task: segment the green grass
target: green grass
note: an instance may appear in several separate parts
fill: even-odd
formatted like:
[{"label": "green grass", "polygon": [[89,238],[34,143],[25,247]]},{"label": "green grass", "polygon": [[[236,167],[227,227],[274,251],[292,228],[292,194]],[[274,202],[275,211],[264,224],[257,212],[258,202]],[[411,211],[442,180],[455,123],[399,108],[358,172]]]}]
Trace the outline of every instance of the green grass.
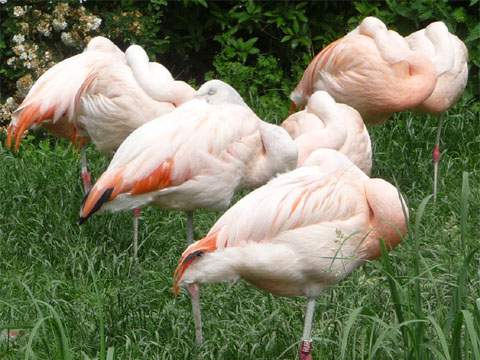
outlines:
[{"label": "green grass", "polygon": [[[172,273],[185,244],[184,214],[149,208],[143,212],[141,226],[140,269],[136,272],[131,260],[132,217],[128,213],[96,215],[83,227],[76,225],[82,194],[79,177],[79,156],[73,148],[64,142],[29,136],[17,155],[0,147],[0,329],[25,329],[26,334],[15,342],[0,342],[0,359],[232,359],[293,359],[296,355],[303,325],[304,298],[276,298],[243,283],[206,286],[201,289],[206,344],[196,350],[189,298],[184,293],[175,298],[171,293]],[[375,153],[374,175],[396,183],[408,199],[411,226],[408,238],[396,249],[378,261],[367,264],[319,299],[314,331],[314,358],[322,359],[480,359],[480,298],[479,265],[480,183],[480,125],[472,103],[463,101],[447,114],[445,123],[439,197],[435,205],[431,199],[423,201],[431,193],[432,183],[431,151],[435,137],[437,120],[423,115],[404,113],[383,126],[370,129]],[[220,214],[203,212],[195,215],[196,237],[204,235]],[[107,161],[89,147],[89,155],[95,178],[106,167]],[[264,108],[256,108],[269,121],[277,121],[282,117]]]}]

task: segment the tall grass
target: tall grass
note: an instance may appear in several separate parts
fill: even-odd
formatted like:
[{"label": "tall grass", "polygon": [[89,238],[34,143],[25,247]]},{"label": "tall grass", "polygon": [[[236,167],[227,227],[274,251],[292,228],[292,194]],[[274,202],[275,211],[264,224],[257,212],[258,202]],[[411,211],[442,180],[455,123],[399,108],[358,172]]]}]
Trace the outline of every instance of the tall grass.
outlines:
[{"label": "tall grass", "polygon": [[[202,291],[205,343],[201,349],[195,349],[189,298],[184,293],[176,298],[171,293],[171,275],[185,244],[184,214],[149,208],[143,211],[140,228],[140,271],[131,271],[131,214],[108,214],[95,216],[83,227],[77,225],[78,210],[82,199],[78,155],[68,144],[47,138],[28,136],[19,154],[0,149],[0,359],[206,359],[295,359],[302,327],[304,299],[274,297],[243,283],[207,286]],[[450,112],[445,120],[439,194],[435,205],[430,199],[432,177],[430,154],[435,138],[436,120],[405,113],[383,126],[370,129],[375,153],[374,175],[396,183],[408,200],[411,223],[409,234],[400,246],[360,269],[320,298],[314,329],[314,358],[322,359],[480,359],[479,233],[480,213],[479,175],[480,133],[477,114],[470,112],[470,103],[463,102]],[[195,217],[196,238],[204,235],[220,214],[200,211]],[[107,161],[89,148],[88,155],[96,178],[106,166]],[[276,112],[257,104],[256,110],[270,120],[278,120],[286,109]],[[23,329],[24,334],[8,341],[2,335],[6,329]]]}]

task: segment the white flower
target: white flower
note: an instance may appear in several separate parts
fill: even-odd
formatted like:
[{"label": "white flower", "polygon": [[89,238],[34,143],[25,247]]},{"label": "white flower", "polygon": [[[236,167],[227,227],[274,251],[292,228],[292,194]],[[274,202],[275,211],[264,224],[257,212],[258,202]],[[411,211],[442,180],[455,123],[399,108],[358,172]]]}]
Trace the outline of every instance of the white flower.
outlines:
[{"label": "white flower", "polygon": [[11,106],[15,104],[15,99],[14,101],[13,97],[8,97],[10,98],[7,98],[5,103],[7,106]]},{"label": "white flower", "polygon": [[15,17],[19,17],[24,15],[26,11],[25,8],[24,8],[20,6],[15,6],[13,10],[13,14]]},{"label": "white flower", "polygon": [[6,4],[7,2],[7,0],[0,0],[0,4]]},{"label": "white flower", "polygon": [[75,46],[75,43],[70,33],[68,32],[62,32],[61,35],[61,39],[64,44],[68,46]]},{"label": "white flower", "polygon": [[13,48],[14,52],[18,55],[20,53],[24,52],[25,50],[25,49],[24,45],[18,45]]},{"label": "white flower", "polygon": [[7,65],[12,66],[15,61],[15,57],[10,57],[12,58],[7,59]]},{"label": "white flower", "polygon": [[67,25],[66,21],[62,20],[62,21],[58,19],[54,19],[52,23],[53,27],[56,31],[60,31],[65,29],[67,26]]},{"label": "white flower", "polygon": [[90,29],[94,31],[95,30],[97,30],[100,26],[102,22],[102,19],[97,17],[94,17],[93,21],[94,22],[90,23]]},{"label": "white flower", "polygon": [[28,56],[26,52],[22,52],[19,57],[21,60],[25,60],[29,57]]},{"label": "white flower", "polygon": [[12,37],[12,41],[17,44],[20,44],[24,42],[25,41],[25,37],[23,35],[19,34],[16,34]]}]

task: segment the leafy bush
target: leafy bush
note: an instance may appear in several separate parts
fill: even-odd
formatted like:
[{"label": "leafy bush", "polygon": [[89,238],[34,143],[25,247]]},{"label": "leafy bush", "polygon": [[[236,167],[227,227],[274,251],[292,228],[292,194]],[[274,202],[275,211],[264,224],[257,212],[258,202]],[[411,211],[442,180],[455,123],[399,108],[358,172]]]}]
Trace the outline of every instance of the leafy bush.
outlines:
[{"label": "leafy bush", "polygon": [[[81,4],[77,1],[35,3],[31,5],[20,5],[15,1],[8,0],[0,9],[0,15],[3,20],[0,25],[0,74],[2,81],[0,99],[12,98],[0,110],[0,123],[9,121],[11,111],[22,98],[36,78],[55,62],[78,52],[93,35],[106,35],[123,49],[133,42],[145,47],[151,57],[165,64],[175,76],[200,83],[206,78],[219,77],[233,84],[245,97],[275,103],[288,94],[315,53],[327,44],[353,28],[366,16],[377,16],[403,36],[440,19],[467,44],[471,60],[469,93],[478,96],[478,72],[480,65],[480,24],[478,20],[478,0],[467,2],[455,2],[424,0],[389,0],[382,2],[359,0],[353,2],[307,1],[256,2],[251,0],[232,2],[207,2],[203,0],[188,0],[169,2],[165,0],[105,2],[86,1]],[[274,100],[265,100],[268,93]]]}]

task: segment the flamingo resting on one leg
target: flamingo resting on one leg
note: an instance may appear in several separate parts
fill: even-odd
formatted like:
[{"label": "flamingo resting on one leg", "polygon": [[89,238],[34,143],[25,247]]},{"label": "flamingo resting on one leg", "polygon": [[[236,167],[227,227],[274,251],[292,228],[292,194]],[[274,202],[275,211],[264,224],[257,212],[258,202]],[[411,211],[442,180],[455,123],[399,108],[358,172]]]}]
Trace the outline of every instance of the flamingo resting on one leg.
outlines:
[{"label": "flamingo resting on one leg", "polygon": [[[326,288],[340,281],[367,260],[375,259],[381,255],[380,239],[384,240],[388,250],[399,244],[406,232],[407,213],[404,202],[395,187],[382,179],[371,179],[342,154],[331,149],[319,149],[312,153],[301,168],[278,176],[265,185],[250,193],[225,212],[205,237],[189,246],[182,255],[174,275],[174,291],[178,294],[180,285],[185,285],[189,290],[199,284],[243,279],[262,289],[281,296],[306,296],[308,300],[300,356],[302,360],[311,359],[311,332],[314,316],[315,300]],[[201,333],[200,318],[194,307],[194,317],[197,340]],[[190,291],[198,299],[198,291]]]}]

